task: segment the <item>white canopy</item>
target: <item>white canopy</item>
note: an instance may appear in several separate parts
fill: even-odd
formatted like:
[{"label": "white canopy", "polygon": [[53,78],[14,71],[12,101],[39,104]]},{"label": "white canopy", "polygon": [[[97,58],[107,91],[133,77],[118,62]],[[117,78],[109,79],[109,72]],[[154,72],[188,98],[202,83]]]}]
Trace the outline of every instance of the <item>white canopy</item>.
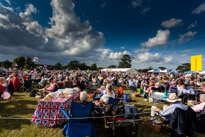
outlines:
[{"label": "white canopy", "polygon": [[205,74],[205,71],[201,71],[201,72],[198,73],[200,74]]},{"label": "white canopy", "polygon": [[131,68],[104,68],[106,69],[102,69],[101,71],[114,72],[127,72],[136,73],[137,71],[135,69]]}]

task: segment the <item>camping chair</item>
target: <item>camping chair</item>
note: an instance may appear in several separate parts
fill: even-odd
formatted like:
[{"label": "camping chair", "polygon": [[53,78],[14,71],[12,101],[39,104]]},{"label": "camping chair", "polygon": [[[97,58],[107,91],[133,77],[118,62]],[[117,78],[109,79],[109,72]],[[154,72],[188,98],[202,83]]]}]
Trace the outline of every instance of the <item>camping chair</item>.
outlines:
[{"label": "camping chair", "polygon": [[203,109],[198,115],[196,122],[196,128],[197,132],[199,132],[205,134],[205,106]]},{"label": "camping chair", "polygon": [[[64,114],[68,121],[68,123],[64,125],[63,133],[64,137],[66,135],[69,137],[80,137],[89,136],[96,137],[96,130],[93,124],[89,121],[88,116],[89,118],[91,114],[92,102],[91,102],[86,105],[76,103],[72,102],[71,105],[71,115],[70,117],[64,109],[61,109],[61,112]],[[85,117],[87,118],[82,118]],[[75,119],[72,119],[73,118]],[[78,118],[80,119],[77,119]]]},{"label": "camping chair", "polygon": [[33,89],[33,84],[32,80],[24,80],[23,87],[23,92],[31,92],[35,89]]},{"label": "camping chair", "polygon": [[[138,133],[138,127],[137,122],[141,121],[139,120],[141,119],[136,119],[135,115],[131,115],[133,114],[129,115],[133,117],[129,118],[125,118],[126,114],[122,114],[120,115],[116,114],[116,110],[115,109],[117,105],[116,103],[116,99],[114,99],[110,97],[108,101],[108,104],[104,105],[100,107],[94,107],[95,109],[97,108],[102,110],[102,113],[104,117],[104,126],[106,133],[107,136],[113,135],[114,136],[118,136],[122,134],[124,135],[122,136],[131,136],[133,135],[128,135],[130,132],[127,133],[123,130],[132,128],[133,131],[131,132],[133,133],[135,133],[134,136],[136,137]],[[124,109],[124,108],[125,107],[121,108]]]},{"label": "camping chair", "polygon": [[117,90],[117,92],[116,99],[118,103],[122,101],[123,103],[123,88],[120,86]]},{"label": "camping chair", "polygon": [[187,110],[183,110],[179,108],[176,108],[174,112],[170,117],[170,137],[185,137],[187,136],[192,137],[196,137],[196,127],[195,129],[196,116],[195,112],[191,109],[193,108],[188,107],[188,109]]}]

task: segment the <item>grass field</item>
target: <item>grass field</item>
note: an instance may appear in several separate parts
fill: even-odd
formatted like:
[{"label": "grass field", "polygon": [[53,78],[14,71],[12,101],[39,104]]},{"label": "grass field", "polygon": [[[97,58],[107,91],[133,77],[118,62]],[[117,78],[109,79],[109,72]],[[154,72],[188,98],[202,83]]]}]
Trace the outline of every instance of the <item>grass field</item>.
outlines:
[{"label": "grass field", "polygon": [[[63,137],[62,131],[63,127],[58,127],[52,128],[34,125],[30,120],[6,120],[0,119],[0,137],[45,137],[43,136],[50,137]],[[30,118],[37,107],[37,101],[39,100],[33,97],[29,97],[29,93],[25,93],[15,92],[13,96],[12,97],[12,102],[6,101],[0,102],[0,117],[11,117],[26,118]],[[160,133],[156,133],[147,128],[146,124],[142,123],[141,123],[139,127],[139,137],[164,137],[169,136],[169,131],[167,127],[163,127]],[[138,98],[133,98],[133,102],[137,107],[138,108],[143,108],[147,106],[151,106],[151,103],[145,102],[144,102],[142,97],[136,97]],[[99,126],[97,126],[97,136],[102,137],[104,136],[104,132],[103,128],[99,128]],[[198,134],[198,137],[202,137],[203,135]],[[146,118],[144,115],[142,118]]]}]

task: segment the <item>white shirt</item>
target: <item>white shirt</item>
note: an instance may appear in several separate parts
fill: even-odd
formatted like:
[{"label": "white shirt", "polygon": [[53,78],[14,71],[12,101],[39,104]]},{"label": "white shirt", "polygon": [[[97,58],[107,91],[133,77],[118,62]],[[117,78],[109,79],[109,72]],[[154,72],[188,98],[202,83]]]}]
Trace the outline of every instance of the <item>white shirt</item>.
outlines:
[{"label": "white shirt", "polygon": [[101,97],[101,98],[105,104],[108,104],[109,97],[115,98],[115,94],[111,94],[111,95],[106,94]]}]

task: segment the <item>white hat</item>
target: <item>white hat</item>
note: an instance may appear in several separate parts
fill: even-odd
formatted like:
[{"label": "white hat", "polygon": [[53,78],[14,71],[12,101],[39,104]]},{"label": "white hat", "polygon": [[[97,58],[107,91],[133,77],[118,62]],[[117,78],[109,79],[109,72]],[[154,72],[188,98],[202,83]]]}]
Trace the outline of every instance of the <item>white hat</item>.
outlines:
[{"label": "white hat", "polygon": [[170,93],[168,98],[167,101],[172,103],[177,102],[182,100],[182,99],[177,97],[175,93]]}]

